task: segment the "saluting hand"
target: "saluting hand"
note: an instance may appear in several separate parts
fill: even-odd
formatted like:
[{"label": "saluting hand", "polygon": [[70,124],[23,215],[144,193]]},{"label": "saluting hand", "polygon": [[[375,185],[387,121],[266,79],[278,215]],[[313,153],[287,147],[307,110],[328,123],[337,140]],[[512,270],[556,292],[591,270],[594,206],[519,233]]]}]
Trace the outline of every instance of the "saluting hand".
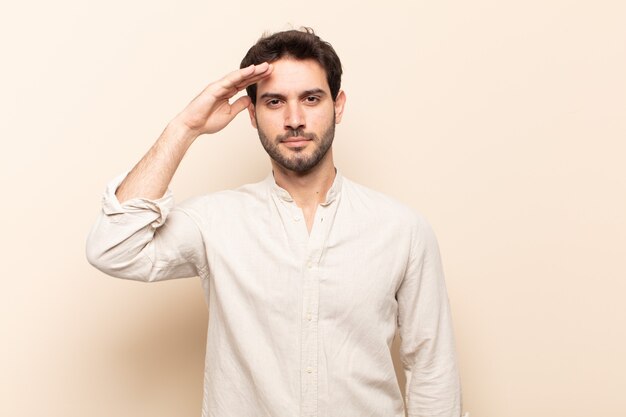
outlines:
[{"label": "saluting hand", "polygon": [[208,85],[202,92],[191,101],[183,111],[176,116],[175,120],[183,124],[198,135],[218,132],[231,122],[236,115],[248,107],[251,99],[247,96],[243,96],[231,103],[228,101],[240,91],[266,77],[271,74],[273,66],[265,62],[258,65],[254,65],[234,71],[221,79]]}]

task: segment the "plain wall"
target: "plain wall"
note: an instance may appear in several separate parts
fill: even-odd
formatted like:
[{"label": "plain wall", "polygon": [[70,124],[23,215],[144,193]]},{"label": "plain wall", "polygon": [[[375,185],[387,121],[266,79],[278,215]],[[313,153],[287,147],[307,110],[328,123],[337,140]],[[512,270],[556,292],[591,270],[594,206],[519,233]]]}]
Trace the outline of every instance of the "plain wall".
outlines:
[{"label": "plain wall", "polygon": [[[97,215],[106,182],[141,159],[169,121],[209,83],[236,68],[247,50],[263,32],[308,25],[333,44],[343,62],[347,109],[335,139],[335,159],[345,176],[407,203],[428,217],[439,239],[454,318],[466,410],[474,417],[618,417],[626,410],[626,310],[624,299],[626,292],[626,7],[623,1],[359,1],[179,2],[159,0],[91,2],[64,0],[53,2],[14,3],[0,13],[1,54],[0,105],[2,214],[0,220],[2,263],[0,302],[0,415],[17,417],[196,416],[200,414],[207,313],[198,278],[146,284],[107,277],[86,263],[85,238]],[[222,133],[199,138],[190,149],[171,185],[177,200],[258,180],[268,174],[270,163],[244,113]]]}]

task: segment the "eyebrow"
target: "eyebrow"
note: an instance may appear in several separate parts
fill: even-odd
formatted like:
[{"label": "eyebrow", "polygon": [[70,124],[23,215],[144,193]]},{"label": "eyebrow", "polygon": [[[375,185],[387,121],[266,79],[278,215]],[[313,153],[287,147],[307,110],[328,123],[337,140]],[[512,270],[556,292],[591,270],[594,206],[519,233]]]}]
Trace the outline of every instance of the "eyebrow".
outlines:
[{"label": "eyebrow", "polygon": [[306,90],[301,94],[301,98],[302,97],[313,95],[319,95],[323,96],[326,95],[326,92],[320,88],[313,88],[315,89]]},{"label": "eyebrow", "polygon": [[[312,95],[316,95],[325,96],[327,93],[323,89],[319,88],[312,89],[306,90],[300,94],[300,98]],[[267,92],[262,94],[259,98],[260,100],[267,99],[279,99],[284,100],[287,98],[283,94]]]}]

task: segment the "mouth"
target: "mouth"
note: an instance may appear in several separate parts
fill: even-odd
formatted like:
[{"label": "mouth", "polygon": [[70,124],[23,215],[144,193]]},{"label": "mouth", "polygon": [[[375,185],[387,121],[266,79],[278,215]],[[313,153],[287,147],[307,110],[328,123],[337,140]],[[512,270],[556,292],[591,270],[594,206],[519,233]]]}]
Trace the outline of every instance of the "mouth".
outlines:
[{"label": "mouth", "polygon": [[311,140],[303,137],[290,137],[281,141],[281,143],[288,147],[301,147],[306,145],[306,144]]}]

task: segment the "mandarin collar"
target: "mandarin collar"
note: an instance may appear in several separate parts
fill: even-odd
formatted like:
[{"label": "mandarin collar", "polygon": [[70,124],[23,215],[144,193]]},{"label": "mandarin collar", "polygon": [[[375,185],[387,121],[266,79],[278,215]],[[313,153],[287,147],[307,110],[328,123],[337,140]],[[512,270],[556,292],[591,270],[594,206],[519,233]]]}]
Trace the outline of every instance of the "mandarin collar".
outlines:
[{"label": "mandarin collar", "polygon": [[[343,181],[343,177],[340,170],[335,167],[336,174],[332,184],[327,193],[325,201],[320,205],[326,206],[335,201],[340,193]],[[294,200],[287,190],[279,186],[276,182],[272,171],[270,171],[265,180],[271,191],[278,197],[284,201],[289,202],[293,202]]]}]

